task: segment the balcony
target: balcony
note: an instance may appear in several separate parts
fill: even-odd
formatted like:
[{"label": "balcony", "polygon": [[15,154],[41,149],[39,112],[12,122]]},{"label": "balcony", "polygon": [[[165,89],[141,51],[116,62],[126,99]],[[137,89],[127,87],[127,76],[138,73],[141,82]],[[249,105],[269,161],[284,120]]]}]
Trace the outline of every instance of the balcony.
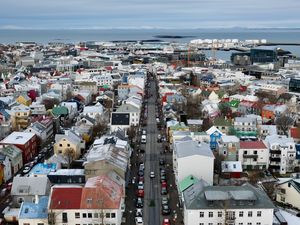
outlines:
[{"label": "balcony", "polygon": [[258,157],[258,155],[252,154],[243,154],[243,157],[246,158],[250,158],[257,159]]},{"label": "balcony", "polygon": [[270,153],[273,154],[281,154],[281,150],[272,150],[271,148]]},{"label": "balcony", "polygon": [[272,161],[270,162],[270,166],[280,166],[280,162],[276,162]]},{"label": "balcony", "polygon": [[281,154],[271,154],[271,158],[281,158]]}]

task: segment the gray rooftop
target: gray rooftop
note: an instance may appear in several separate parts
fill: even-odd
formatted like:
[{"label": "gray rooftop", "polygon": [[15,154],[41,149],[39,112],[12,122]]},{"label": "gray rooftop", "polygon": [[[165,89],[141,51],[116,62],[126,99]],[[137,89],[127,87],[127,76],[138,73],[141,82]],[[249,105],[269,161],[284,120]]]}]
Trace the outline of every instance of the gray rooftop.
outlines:
[{"label": "gray rooftop", "polygon": [[175,148],[176,154],[178,158],[188,157],[190,156],[199,155],[209,157],[213,157],[214,159],[214,156],[210,148],[209,144],[203,142],[199,143],[195,141],[191,140],[187,141],[177,142],[175,144]]}]

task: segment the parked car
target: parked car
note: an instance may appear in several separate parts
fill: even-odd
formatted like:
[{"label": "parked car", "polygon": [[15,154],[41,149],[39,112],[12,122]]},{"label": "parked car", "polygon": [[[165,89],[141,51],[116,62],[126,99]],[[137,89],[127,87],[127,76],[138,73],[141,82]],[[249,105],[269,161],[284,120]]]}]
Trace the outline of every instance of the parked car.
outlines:
[{"label": "parked car", "polygon": [[136,180],[136,177],[133,177],[132,180],[132,184],[135,184]]},{"label": "parked car", "polygon": [[138,189],[141,190],[145,189],[144,188],[144,183],[140,181],[139,181],[138,185]]},{"label": "parked car", "polygon": [[163,166],[165,164],[165,160],[161,158],[160,157],[159,164]]},{"label": "parked car", "polygon": [[161,189],[161,193],[162,195],[166,195],[168,192],[167,193],[167,188],[166,187],[162,187]]},{"label": "parked car", "polygon": [[168,205],[164,204],[163,206],[162,204],[162,215],[169,215],[170,213],[170,209]]},{"label": "parked car", "polygon": [[138,189],[136,192],[137,197],[144,198],[144,190],[142,189]]},{"label": "parked car", "polygon": [[163,220],[163,221],[162,225],[171,225],[170,220],[166,218]]},{"label": "parked car", "polygon": [[143,209],[140,208],[136,209],[136,211],[135,216],[138,217],[143,217]]},{"label": "parked car", "polygon": [[143,218],[141,217],[135,217],[135,221],[136,225],[143,225],[144,223],[143,222]]},{"label": "parked car", "polygon": [[168,182],[164,181],[161,183],[161,187],[167,187],[167,183]]},{"label": "parked car", "polygon": [[32,167],[26,166],[25,166],[22,172],[23,176],[24,175],[30,172],[31,168]]},{"label": "parked car", "polygon": [[169,201],[168,197],[164,196],[163,196],[161,200],[161,204],[164,205],[168,204],[166,205],[168,205]]},{"label": "parked car", "polygon": [[161,183],[162,183],[166,181],[166,176],[165,175],[161,175],[160,179]]},{"label": "parked car", "polygon": [[139,208],[143,208],[143,202],[142,198],[137,198],[136,203],[136,207]]},{"label": "parked car", "polygon": [[139,176],[144,176],[144,171],[143,170],[139,170],[138,173]]}]

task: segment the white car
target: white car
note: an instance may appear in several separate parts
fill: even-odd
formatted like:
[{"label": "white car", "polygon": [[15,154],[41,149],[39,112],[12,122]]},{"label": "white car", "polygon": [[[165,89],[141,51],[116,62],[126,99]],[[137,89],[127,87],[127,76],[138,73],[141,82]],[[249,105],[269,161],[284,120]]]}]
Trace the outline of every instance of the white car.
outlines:
[{"label": "white car", "polygon": [[150,173],[150,178],[154,178],[155,176],[155,174],[152,170]]},{"label": "white car", "polygon": [[141,217],[135,217],[135,221],[136,225],[143,225],[144,223],[143,222],[143,218]]},{"label": "white car", "polygon": [[136,215],[134,216],[138,217],[142,217],[143,215],[143,209],[139,208],[137,208],[136,211]]}]

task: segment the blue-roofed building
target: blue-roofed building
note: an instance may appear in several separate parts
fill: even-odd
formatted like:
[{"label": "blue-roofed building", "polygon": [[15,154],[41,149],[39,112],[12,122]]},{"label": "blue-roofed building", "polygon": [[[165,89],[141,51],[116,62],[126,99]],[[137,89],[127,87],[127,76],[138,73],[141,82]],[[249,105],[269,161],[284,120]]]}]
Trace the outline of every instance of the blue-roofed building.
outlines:
[{"label": "blue-roofed building", "polygon": [[57,169],[57,164],[55,163],[40,163],[36,165],[32,168],[32,169],[29,174],[31,176],[46,176],[51,172],[55,172]]},{"label": "blue-roofed building", "polygon": [[26,202],[22,203],[20,210],[19,217],[19,225],[33,224],[35,225],[39,224],[40,225],[44,224],[44,225],[48,224],[48,203],[49,197],[47,196],[44,196],[40,197],[36,197],[35,201],[34,203],[30,202]]}]

